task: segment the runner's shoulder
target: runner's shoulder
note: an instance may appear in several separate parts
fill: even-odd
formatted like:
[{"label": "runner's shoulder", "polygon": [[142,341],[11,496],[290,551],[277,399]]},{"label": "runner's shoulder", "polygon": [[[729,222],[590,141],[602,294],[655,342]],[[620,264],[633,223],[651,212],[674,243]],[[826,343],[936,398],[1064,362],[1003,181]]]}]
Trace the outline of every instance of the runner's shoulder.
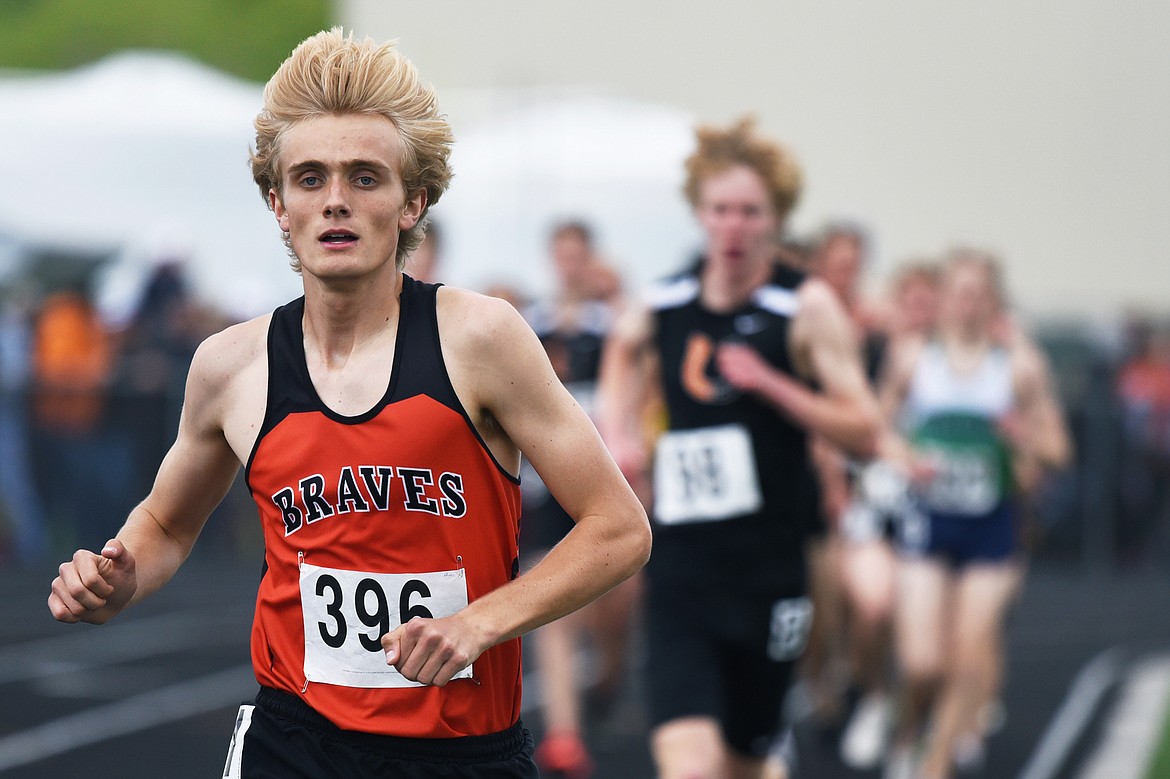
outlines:
[{"label": "runner's shoulder", "polygon": [[444,286],[439,289],[437,300],[437,315],[440,337],[443,347],[445,358],[458,360],[481,366],[503,360],[508,360],[517,352],[526,353],[525,345],[531,346],[543,353],[532,329],[517,309],[506,300],[455,287]]},{"label": "runner's shoulder", "polygon": [[1022,333],[1013,339],[1009,346],[1009,356],[1014,381],[1018,387],[1038,388],[1047,386],[1050,380],[1050,371],[1047,358],[1037,343],[1030,337]]},{"label": "runner's shoulder", "polygon": [[271,313],[251,320],[231,326],[206,338],[199,346],[193,358],[188,381],[189,392],[202,386],[212,390],[222,390],[236,379],[247,374],[249,368],[266,363],[267,336]]},{"label": "runner's shoulder", "polygon": [[811,314],[822,315],[827,312],[839,310],[844,310],[836,293],[823,279],[811,275],[805,277],[796,288],[796,292],[800,300],[800,310]]},{"label": "runner's shoulder", "polygon": [[924,335],[914,333],[902,335],[892,338],[887,345],[888,364],[893,374],[905,376],[912,372],[921,357],[928,340]]},{"label": "runner's shoulder", "polygon": [[631,306],[650,312],[664,311],[685,306],[699,298],[701,287],[699,277],[694,271],[684,271],[654,281],[647,285]]}]

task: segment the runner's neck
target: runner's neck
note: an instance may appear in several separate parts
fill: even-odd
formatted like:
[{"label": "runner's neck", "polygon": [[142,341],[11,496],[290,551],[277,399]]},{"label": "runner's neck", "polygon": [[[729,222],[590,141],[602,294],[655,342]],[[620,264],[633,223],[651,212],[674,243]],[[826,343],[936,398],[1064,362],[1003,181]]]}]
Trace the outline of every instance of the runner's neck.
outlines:
[{"label": "runner's neck", "polygon": [[704,263],[701,273],[701,299],[704,307],[715,312],[728,312],[741,308],[758,288],[766,284],[771,277],[774,266],[770,256],[757,258],[749,264],[730,266],[723,263],[708,261]]},{"label": "runner's neck", "polygon": [[304,338],[317,346],[320,354],[341,358],[368,341],[388,332],[395,332],[399,318],[403,276],[401,272],[395,272],[390,292],[381,287],[382,282],[343,289],[312,282],[306,277],[305,292],[305,307],[303,323]]}]

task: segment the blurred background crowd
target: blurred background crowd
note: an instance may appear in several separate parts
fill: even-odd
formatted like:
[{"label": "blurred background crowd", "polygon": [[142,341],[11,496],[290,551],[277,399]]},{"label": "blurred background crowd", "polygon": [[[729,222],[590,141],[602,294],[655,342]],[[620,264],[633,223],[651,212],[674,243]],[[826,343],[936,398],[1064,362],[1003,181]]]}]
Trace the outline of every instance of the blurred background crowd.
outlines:
[{"label": "blurred background crowd", "polygon": [[[155,256],[128,310],[114,318],[100,308],[97,292],[104,264],[77,257],[41,257],[0,278],[0,562],[42,563],[113,534],[132,505],[144,496],[177,427],[187,369],[198,343],[239,318],[195,294],[183,254]],[[1038,321],[1036,335],[1049,358],[1079,456],[1074,466],[1048,483],[1032,507],[1031,544],[1033,556],[1095,570],[1170,564],[1170,318],[1165,310],[1122,310],[1112,332]],[[796,268],[825,275],[846,300],[862,328],[877,337],[895,336],[929,308],[937,267],[928,255],[912,257],[874,284],[861,283],[871,273],[863,244],[841,259],[819,243],[827,232],[778,237],[780,258]],[[546,226],[547,269],[578,298],[619,305],[623,295],[638,294],[622,277],[620,258],[600,254],[591,236],[605,226],[574,219]],[[240,485],[209,525],[199,548],[204,554],[255,556],[259,542],[253,510]],[[449,225],[436,217],[430,238],[408,263],[407,272],[421,278],[442,281],[448,265],[441,252]],[[481,284],[480,290],[507,299],[530,314],[538,294],[512,280]],[[848,227],[864,237],[881,226],[855,224]],[[575,226],[573,246],[558,237],[567,226]]]},{"label": "blurred background crowd", "polygon": [[[263,313],[299,294],[275,227],[244,168],[262,83],[298,40],[334,23],[399,44],[436,88],[457,134],[452,191],[432,210],[432,233],[405,268],[416,277],[475,288],[512,301],[541,333],[550,299],[562,295],[610,314],[653,280],[689,263],[700,244],[680,189],[695,125],[755,114],[765,132],[790,144],[807,174],[805,197],[776,247],[781,261],[830,281],[864,333],[891,338],[930,317],[939,260],[957,246],[989,248],[1004,263],[1012,319],[1025,325],[1047,355],[1078,455],[1029,499],[1028,546],[1032,559],[1086,573],[1166,570],[1170,563],[1170,290],[1165,223],[1170,194],[1170,12],[1157,2],[1062,4],[995,2],[947,10],[909,2],[870,7],[852,4],[728,3],[719,11],[689,0],[668,10],[603,0],[579,9],[514,0],[482,5],[442,0],[408,7],[369,0],[144,3],[22,0],[0,4],[0,135],[9,186],[0,187],[0,567],[42,564],[105,541],[144,494],[176,431],[188,365],[201,340],[229,324]],[[194,556],[255,563],[262,547],[253,504],[240,480],[208,524]],[[550,359],[567,376],[576,346],[547,339]],[[843,253],[829,238],[857,236]]]},{"label": "blurred background crowd", "polygon": [[[261,83],[297,40],[336,22],[378,38],[395,38],[436,87],[456,130],[455,185],[432,214],[444,231],[438,279],[523,300],[547,296],[557,284],[548,235],[556,224],[579,219],[626,296],[683,265],[700,244],[679,189],[694,125],[755,113],[764,131],[789,143],[806,172],[805,194],[782,241],[792,262],[806,267],[825,226],[845,218],[868,236],[856,287],[877,329],[895,326],[898,303],[890,288],[900,269],[962,244],[991,249],[1003,259],[1014,316],[1032,329],[1048,354],[1080,453],[1076,466],[1050,486],[1036,511],[1036,554],[1095,569],[1165,563],[1170,551],[1170,290],[1159,221],[1170,198],[1170,154],[1159,140],[1170,127],[1165,51],[1170,23],[1157,3],[1052,14],[1025,12],[1010,2],[951,12],[905,4],[881,10],[739,2],[722,14],[666,23],[658,12],[606,1],[590,9],[531,9],[521,0],[491,10],[445,0],[404,13],[371,1],[258,3],[237,7],[193,0],[154,10],[126,0],[95,7],[75,0],[29,0],[0,7],[0,137],[11,182],[0,203],[0,559],[35,561],[107,535],[141,494],[175,431],[187,361],[202,338],[229,323],[263,313],[298,294],[274,225],[243,169]],[[245,502],[231,499],[201,547],[250,552],[258,538]]]}]

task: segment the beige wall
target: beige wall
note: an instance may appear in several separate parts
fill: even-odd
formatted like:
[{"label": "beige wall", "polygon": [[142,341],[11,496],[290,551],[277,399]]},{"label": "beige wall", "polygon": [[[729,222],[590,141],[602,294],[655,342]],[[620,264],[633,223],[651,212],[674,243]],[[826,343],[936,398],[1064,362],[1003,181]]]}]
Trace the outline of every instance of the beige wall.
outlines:
[{"label": "beige wall", "polygon": [[397,2],[344,0],[339,11],[344,25],[380,39],[395,38],[440,93],[457,127],[480,109],[460,109],[457,96],[468,90],[520,86],[593,86],[617,94],[681,107],[700,119],[723,122],[749,110],[797,151],[806,168],[809,188],[793,222],[797,230],[810,230],[831,217],[863,219],[877,235],[879,273],[909,257],[937,251],[956,240],[998,249],[1008,260],[1009,281],[1022,308],[1029,313],[1112,313],[1129,303],[1170,311],[1170,257],[1166,240],[1170,209],[1170,3],[1154,0],[1080,2],[996,0],[965,4],[932,2],[694,2],[659,3],[601,0],[579,3],[527,0]]}]

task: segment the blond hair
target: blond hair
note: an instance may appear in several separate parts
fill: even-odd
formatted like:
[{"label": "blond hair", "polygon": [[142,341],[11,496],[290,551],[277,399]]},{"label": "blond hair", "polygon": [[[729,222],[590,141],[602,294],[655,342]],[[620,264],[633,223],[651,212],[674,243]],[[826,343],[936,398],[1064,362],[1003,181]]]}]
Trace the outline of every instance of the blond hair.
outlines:
[{"label": "blond hair", "polygon": [[[270,189],[282,194],[279,158],[283,135],[298,122],[321,115],[365,114],[385,117],[393,123],[402,141],[401,174],[406,195],[426,191],[426,202],[422,216],[413,228],[400,233],[395,260],[400,270],[408,254],[420,243],[426,228],[426,214],[446,190],[452,174],[448,163],[453,136],[448,120],[440,114],[433,88],[421,82],[414,65],[397,51],[393,43],[379,44],[368,38],[359,42],[336,27],[308,38],[296,47],[265,86],[262,110],[255,119],[256,145],[250,155],[253,177],[267,203]],[[292,265],[299,272],[300,262],[293,254]]]},{"label": "blond hair", "polygon": [[913,259],[904,263],[897,268],[890,282],[890,287],[895,294],[899,294],[906,288],[916,283],[922,283],[937,289],[941,274],[941,268],[937,262],[924,259]]},{"label": "blond hair", "polygon": [[794,157],[781,145],[758,136],[755,131],[755,120],[751,117],[744,117],[727,129],[706,126],[696,129],[698,147],[686,161],[687,178],[684,187],[684,193],[693,207],[699,206],[701,184],[704,179],[736,166],[745,166],[756,172],[765,183],[771,203],[780,219],[784,219],[796,204],[802,188],[802,172]]},{"label": "blond hair", "polygon": [[957,270],[963,268],[973,268],[982,272],[987,280],[996,306],[1003,310],[1008,304],[1007,293],[1002,263],[996,255],[989,251],[972,247],[953,247],[943,257],[942,277],[949,277]]}]

